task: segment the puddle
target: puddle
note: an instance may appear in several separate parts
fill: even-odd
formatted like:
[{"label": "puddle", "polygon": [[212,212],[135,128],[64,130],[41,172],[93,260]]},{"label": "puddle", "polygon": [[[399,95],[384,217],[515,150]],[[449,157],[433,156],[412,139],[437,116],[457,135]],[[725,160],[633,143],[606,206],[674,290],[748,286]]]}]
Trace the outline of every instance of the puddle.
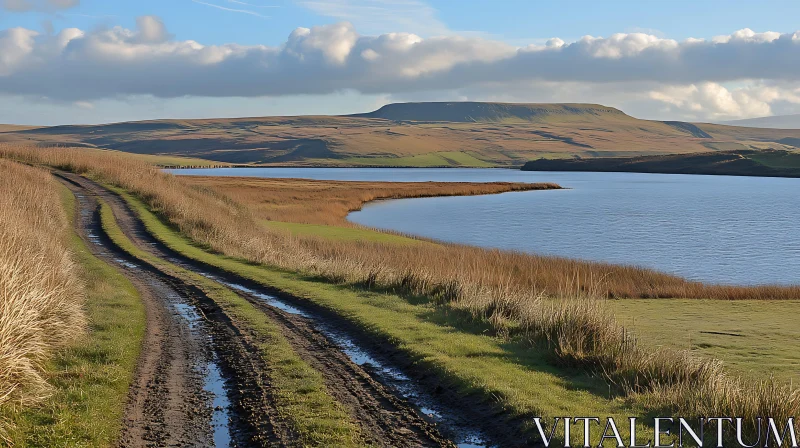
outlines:
[{"label": "puddle", "polygon": [[231,404],[224,387],[224,380],[218,365],[216,362],[210,362],[207,367],[206,381],[203,389],[213,395],[212,406],[212,426],[214,442],[215,447],[228,447],[231,443],[231,437],[229,425]]},{"label": "puddle", "polygon": [[[211,398],[212,419],[211,424],[213,439],[215,447],[231,447],[232,438],[229,425],[231,413],[231,403],[225,388],[225,382],[218,364],[210,355],[210,360],[201,363],[197,368],[203,379],[203,389]],[[179,315],[191,331],[199,336],[210,340],[211,336],[207,335],[202,331],[203,317],[195,306],[185,303],[181,297],[171,292],[166,297],[175,313]],[[103,239],[90,229],[86,234],[90,242],[97,248],[97,252],[102,256],[108,256],[109,253]],[[141,270],[141,265],[114,256],[113,260],[120,265],[130,269]],[[91,214],[86,207],[81,207],[81,215],[85,222],[91,219]],[[83,195],[77,194],[78,199],[82,202],[86,199]]]},{"label": "puddle", "polygon": [[[200,271],[178,259],[167,257],[169,261],[184,267],[236,290],[247,293],[259,298],[269,305],[290,314],[302,316],[313,321],[317,329],[336,345],[356,364],[362,366],[369,371],[383,383],[395,389],[397,393],[438,424],[445,434],[449,435],[459,448],[487,448],[491,446],[482,432],[466,421],[455,412],[440,404],[400,370],[390,366],[372,356],[343,331],[335,327],[313,313],[289,304],[271,295],[262,293],[238,284],[225,281],[214,275]],[[218,364],[212,359],[203,365],[201,370],[204,380],[204,390],[212,396],[212,424],[214,443],[215,447],[228,447],[232,441],[229,424],[231,404],[225,389],[225,383]],[[173,295],[169,298],[176,313],[184,319],[191,330],[197,331],[202,322],[202,316],[194,306],[181,302],[181,298]],[[100,248],[105,249],[98,235],[91,232],[87,235],[91,242]],[[120,259],[114,259],[117,263],[131,269],[141,269],[139,265]],[[83,217],[88,218],[88,212],[84,216],[84,206],[81,211]],[[157,246],[156,242],[151,242],[152,246]],[[78,195],[80,200],[86,199]]]},{"label": "puddle", "polygon": [[115,258],[114,261],[121,265],[131,269],[140,269],[140,266],[138,265],[119,258]]},{"label": "puddle", "polygon": [[[228,447],[231,443],[231,438],[229,422],[231,404],[225,389],[225,381],[216,360],[212,359],[207,361],[198,370],[203,374],[204,385],[203,389],[212,397],[212,418],[211,422],[215,447]],[[170,293],[169,298],[174,309],[184,320],[191,331],[199,333],[203,323],[203,316],[194,305],[179,302],[182,298]],[[208,334],[209,346],[213,346],[213,338]]]},{"label": "puddle", "polygon": [[[314,314],[291,305],[272,295],[261,293],[250,288],[223,280],[217,276],[191,268],[197,273],[234,289],[258,297],[269,305],[291,314],[297,315],[313,320],[316,328],[335,344],[356,364],[369,370],[384,383],[394,388],[400,396],[412,403],[424,414],[433,420],[447,433],[452,437],[459,448],[486,448],[491,447],[483,433],[454,412],[439,403],[410,378],[398,369],[389,366],[372,356],[343,331],[326,322],[325,320]],[[173,259],[177,263],[185,264]]]}]

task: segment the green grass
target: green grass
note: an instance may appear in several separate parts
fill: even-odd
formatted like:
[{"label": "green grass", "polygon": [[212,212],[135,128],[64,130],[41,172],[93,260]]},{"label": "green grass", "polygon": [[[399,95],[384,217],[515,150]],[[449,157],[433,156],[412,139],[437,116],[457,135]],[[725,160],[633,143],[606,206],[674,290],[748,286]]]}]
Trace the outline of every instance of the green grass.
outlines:
[{"label": "green grass", "polygon": [[800,328],[797,324],[797,313],[800,301],[730,301],[686,299],[640,299],[611,301],[620,323],[632,329],[641,343],[655,345],[661,344],[682,349],[690,349],[702,355],[719,359],[733,372],[759,380],[771,375],[780,380],[797,382],[800,378]]},{"label": "green grass", "polygon": [[177,276],[201,289],[224,310],[227,315],[257,337],[262,356],[269,368],[271,383],[277,399],[276,406],[283,419],[291,423],[302,446],[360,446],[359,427],[353,422],[345,409],[328,394],[322,375],[305,362],[295,353],[277,325],[250,303],[221,284],[158,258],[136,247],[123,233],[117,224],[110,207],[104,202],[101,206],[101,217],[103,229],[114,243],[133,256],[164,271]]},{"label": "green grass", "polygon": [[265,225],[271,228],[287,230],[296,235],[311,235],[339,241],[366,241],[382,243],[407,245],[428,244],[436,244],[425,241],[403,236],[360,227],[346,227],[318,224],[308,224],[273,221],[264,221]]},{"label": "green grass", "polygon": [[800,153],[792,152],[773,152],[766,151],[756,154],[748,155],[748,158],[752,159],[766,166],[777,169],[800,170]]},{"label": "green grass", "polygon": [[469,153],[454,151],[445,151],[405,157],[355,157],[340,159],[343,164],[394,167],[493,167],[497,166],[496,164],[479,159]]},{"label": "green grass", "polygon": [[[121,273],[101,260],[93,256],[78,235],[72,233],[70,244],[81,267],[82,275],[87,287],[86,309],[90,324],[90,331],[84,340],[72,347],[56,354],[46,367],[47,380],[54,386],[54,394],[40,406],[25,410],[11,417],[17,427],[9,435],[16,446],[70,446],[101,447],[116,446],[121,430],[123,413],[145,330],[145,318],[144,309],[136,289]],[[70,216],[74,220],[75,198],[64,186],[62,193],[64,205]]]},{"label": "green grass", "polygon": [[623,417],[642,414],[622,398],[610,397],[608,387],[604,381],[577,371],[554,367],[549,354],[526,345],[487,335],[487,328],[475,322],[471,317],[436,307],[423,298],[412,298],[327,283],[295,273],[283,271],[208,252],[197,246],[163,222],[138,199],[124,192],[124,197],[140,216],[149,231],[168,246],[190,258],[198,260],[280,290],[334,311],[380,340],[390,341],[418,365],[434,374],[466,396],[501,407],[513,416],[527,417],[536,416],[589,415]]}]

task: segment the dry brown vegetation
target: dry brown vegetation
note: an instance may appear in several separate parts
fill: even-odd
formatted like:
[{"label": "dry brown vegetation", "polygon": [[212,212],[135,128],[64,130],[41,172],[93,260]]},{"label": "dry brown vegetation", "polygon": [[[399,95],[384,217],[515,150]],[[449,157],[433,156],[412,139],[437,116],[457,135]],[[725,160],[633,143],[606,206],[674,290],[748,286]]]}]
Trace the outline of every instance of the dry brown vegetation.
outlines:
[{"label": "dry brown vegetation", "polygon": [[257,218],[278,221],[313,224],[338,225],[351,225],[345,218],[351,212],[360,209],[364,203],[384,199],[490,194],[505,192],[556,189],[561,187],[551,183],[538,183],[534,184],[501,182],[487,183],[417,182],[370,182],[324,181],[301,179],[277,179],[191,176],[186,178],[186,182],[200,187],[209,188],[224,194],[250,209]]},{"label": "dry brown vegetation", "polygon": [[[43,364],[55,350],[73,342],[84,332],[85,324],[83,309],[83,286],[66,243],[68,224],[60,199],[58,185],[47,171],[30,167],[6,160],[0,160],[0,407],[19,408],[33,404],[47,395],[49,387],[42,374]],[[0,436],[4,427],[0,421]]]},{"label": "dry brown vegetation", "polygon": [[798,288],[742,288],[705,286],[647,270],[449,245],[441,247],[398,247],[394,245],[339,243],[312,237],[297,237],[262,227],[247,208],[218,192],[191,186],[183,179],[163,174],[151,166],[121,156],[76,149],[33,149],[0,147],[0,155],[56,166],[97,177],[133,192],[188,237],[221,253],[280,268],[309,274],[332,282],[392,290],[398,293],[424,296],[443,307],[463,310],[492,325],[498,334],[524,339],[551,353],[557,362],[601,373],[642,406],[677,412],[684,416],[703,415],[772,416],[777,419],[797,416],[800,398],[792,388],[770,382],[756,383],[728,377],[718,362],[696,357],[689,352],[664,349],[646,350],[625,334],[601,298],[609,293],[619,296],[655,296],[737,298],[799,298]]},{"label": "dry brown vegetation", "polygon": [[[727,300],[775,300],[800,298],[800,287],[782,286],[756,286],[746,287],[703,284],[648,269],[504,251],[489,250],[459,245],[450,245],[437,249],[431,246],[386,248],[368,243],[360,244],[333,242],[320,238],[306,237],[296,241],[306,250],[330,259],[359,260],[364,270],[373,271],[391,269],[398,272],[423,271],[437,279],[478,279],[493,286],[538,291],[545,295],[569,294],[590,284],[600,295],[612,298],[704,298]],[[534,190],[558,187],[552,184],[489,183],[485,184],[356,182],[295,179],[272,179],[188,176],[180,179],[191,185],[220,194],[245,207],[255,218],[289,222],[334,225],[355,225],[345,220],[349,212],[360,209],[366,202],[382,199],[446,195],[483,194],[507,191]]]},{"label": "dry brown vegetation", "polygon": [[[458,153],[499,166],[518,165],[540,157],[597,157],[706,152],[710,150],[768,148],[784,149],[783,139],[800,138],[800,130],[761,129],[719,125],[674,123],[636,119],[612,108],[593,105],[573,105],[569,113],[541,113],[528,117],[489,117],[466,121],[457,117],[419,118],[424,111],[410,114],[412,118],[386,119],[379,114],[360,117],[322,116],[181,120],[162,120],[91,126],[62,126],[29,131],[0,133],[0,142],[87,145],[136,153],[181,155],[242,164],[311,165],[396,165],[396,159],[438,154],[445,156],[433,162],[401,159],[400,165],[417,166],[428,163],[439,165],[470,165],[453,154]],[[533,105],[540,109],[556,109],[563,105]]]}]

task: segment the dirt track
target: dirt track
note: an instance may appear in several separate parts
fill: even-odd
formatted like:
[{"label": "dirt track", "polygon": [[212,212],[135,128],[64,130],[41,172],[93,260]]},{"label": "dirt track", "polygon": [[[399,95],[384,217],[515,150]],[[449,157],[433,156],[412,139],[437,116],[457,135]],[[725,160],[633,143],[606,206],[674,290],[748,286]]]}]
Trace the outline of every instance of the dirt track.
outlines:
[{"label": "dirt track", "polygon": [[[146,231],[143,225],[122,199],[93,182],[69,173],[57,173],[79,198],[81,220],[76,224],[96,255],[117,266],[130,278],[141,293],[147,309],[147,335],[126,411],[123,446],[293,446],[292,429],[278,417],[269,385],[269,366],[262,361],[255,346],[258,336],[241,330],[237,323],[232,321],[199,289],[124,254],[102,235],[97,210],[97,196],[110,205],[121,229],[140,248],[158,257],[191,270],[197,270],[190,260],[183,259],[165,248]],[[265,303],[253,290],[231,289],[255,305],[280,326],[284,335],[301,358],[323,374],[328,392],[348,410],[352,418],[361,428],[365,443],[378,446],[453,446],[452,442],[442,437],[436,427],[389,387],[376,380],[314,326],[313,321],[300,314],[288,312]],[[230,404],[222,415],[227,421],[220,423],[220,411],[211,407],[214,393],[209,393],[207,374],[209,366],[219,365],[225,387],[216,389],[216,395],[225,395]],[[195,309],[200,319],[188,319],[175,309]]]}]

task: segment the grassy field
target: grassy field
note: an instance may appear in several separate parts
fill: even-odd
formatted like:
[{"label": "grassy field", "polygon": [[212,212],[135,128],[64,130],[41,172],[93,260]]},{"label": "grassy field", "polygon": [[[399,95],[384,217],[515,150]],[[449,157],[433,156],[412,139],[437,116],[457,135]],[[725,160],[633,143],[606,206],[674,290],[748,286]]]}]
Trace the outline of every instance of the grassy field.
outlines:
[{"label": "grassy field", "polygon": [[428,154],[402,157],[352,157],[342,159],[338,162],[344,165],[355,165],[391,167],[470,167],[483,168],[496,166],[496,164],[482,160],[469,153],[453,151],[447,152],[436,152]]},{"label": "grassy field", "polygon": [[264,225],[270,228],[288,231],[294,235],[319,237],[335,241],[348,241],[352,242],[363,241],[377,243],[406,245],[433,244],[422,240],[360,227],[347,227],[319,224],[310,224],[286,222],[274,221],[264,221]]},{"label": "grassy field", "polygon": [[634,332],[641,343],[654,346],[664,345],[678,349],[687,349],[703,356],[722,360],[731,371],[755,379],[762,379],[772,375],[779,381],[800,383],[800,328],[797,324],[796,314],[800,306],[800,301],[767,302],[763,301],[745,301],[722,303],[714,300],[658,299],[641,299],[637,300],[619,300],[611,302],[619,322]]},{"label": "grassy field", "polygon": [[[89,323],[89,333],[70,347],[56,353],[45,366],[44,377],[53,388],[50,397],[37,405],[8,415],[15,426],[9,435],[10,442],[17,446],[67,446],[108,447],[116,445],[122,425],[122,415],[141,346],[145,325],[144,308],[134,287],[123,275],[91,254],[81,238],[72,232],[69,244],[80,267],[80,277],[86,284],[86,313]],[[74,219],[75,199],[67,189],[62,187],[62,201],[70,219]]]}]

